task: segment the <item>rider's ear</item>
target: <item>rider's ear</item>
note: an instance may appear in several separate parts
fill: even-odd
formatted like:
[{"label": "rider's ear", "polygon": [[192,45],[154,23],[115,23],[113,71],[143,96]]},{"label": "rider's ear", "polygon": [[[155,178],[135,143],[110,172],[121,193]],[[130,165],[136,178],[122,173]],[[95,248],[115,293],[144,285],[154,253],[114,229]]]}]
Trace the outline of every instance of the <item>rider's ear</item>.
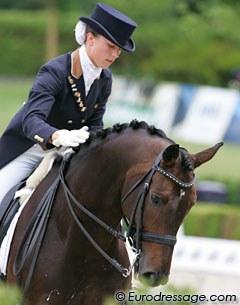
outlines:
[{"label": "rider's ear", "polygon": [[179,145],[177,144],[173,144],[169,146],[164,150],[163,155],[163,161],[164,161],[166,165],[171,165],[171,163],[176,161],[179,155]]}]

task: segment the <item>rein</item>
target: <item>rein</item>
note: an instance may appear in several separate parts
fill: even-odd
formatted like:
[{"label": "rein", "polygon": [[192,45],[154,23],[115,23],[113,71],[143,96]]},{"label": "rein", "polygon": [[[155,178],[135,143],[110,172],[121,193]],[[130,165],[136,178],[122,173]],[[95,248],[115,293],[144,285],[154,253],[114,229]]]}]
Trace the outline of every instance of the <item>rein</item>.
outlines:
[{"label": "rein", "polygon": [[64,190],[65,197],[67,201],[70,212],[74,219],[77,225],[84,235],[98,252],[111,264],[125,277],[127,277],[131,274],[132,266],[128,269],[123,267],[118,261],[110,257],[98,244],[84,227],[74,210],[71,204],[71,201],[83,212],[93,220],[96,222],[109,233],[115,237],[125,242],[127,241],[124,235],[108,225],[102,221],[91,212],[78,201],[72,193],[66,183],[64,176],[64,172],[65,172],[70,160],[71,153],[64,158],[60,168],[60,180]]},{"label": "rein", "polygon": [[48,222],[53,204],[56,192],[59,185],[59,177],[57,177],[42,198],[38,206],[29,222],[28,226],[22,240],[21,240],[13,265],[13,273],[17,278],[17,282],[18,286],[20,286],[24,270],[28,267],[28,271],[25,285],[23,291],[22,298],[19,305],[23,305],[25,302],[26,296],[30,286],[31,281],[37,261],[42,243],[47,229]]},{"label": "rein", "polygon": [[[141,251],[141,241],[153,242],[173,247],[177,241],[176,236],[143,231],[142,224],[145,200],[148,192],[153,175],[157,172],[168,178],[183,189],[191,188],[194,183],[194,179],[190,182],[184,182],[179,179],[170,173],[159,167],[159,165],[162,159],[162,151],[157,157],[151,169],[138,180],[123,197],[121,201],[122,206],[128,197],[140,184],[144,182],[143,186],[140,191],[136,202],[132,211],[129,222],[126,218],[124,218],[128,228],[126,236],[125,236],[120,232],[111,227],[101,220],[86,208],[72,193],[66,183],[64,175],[70,161],[71,154],[66,155],[61,165],[59,174],[60,180],[64,190],[65,197],[67,201],[70,212],[80,230],[98,252],[112,265],[125,277],[129,276],[135,263],[139,258]],[[117,238],[126,243],[128,241],[132,250],[136,256],[132,265],[128,268],[123,267],[117,260],[110,257],[98,244],[84,227],[73,208],[71,202],[79,209],[89,217],[96,222],[109,233],[116,238]],[[135,216],[138,208],[139,210],[138,222],[135,226]],[[181,188],[180,195],[182,190]]]}]

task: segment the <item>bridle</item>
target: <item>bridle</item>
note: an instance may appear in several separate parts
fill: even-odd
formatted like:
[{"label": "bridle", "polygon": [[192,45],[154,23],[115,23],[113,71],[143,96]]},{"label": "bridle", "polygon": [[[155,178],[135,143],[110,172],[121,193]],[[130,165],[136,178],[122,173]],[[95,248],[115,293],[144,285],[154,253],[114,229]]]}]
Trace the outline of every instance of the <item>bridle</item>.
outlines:
[{"label": "bridle", "polygon": [[[159,154],[150,170],[137,181],[122,198],[122,205],[132,192],[136,190],[139,185],[143,184],[139,192],[138,197],[131,214],[129,221],[124,217],[128,227],[126,235],[116,230],[105,223],[86,208],[72,193],[66,183],[65,177],[65,173],[68,167],[73,152],[64,155],[60,168],[59,174],[42,198],[30,221],[23,238],[19,246],[13,266],[13,273],[17,276],[18,285],[20,286],[22,275],[28,261],[30,261],[30,268],[28,272],[22,298],[20,305],[24,304],[36,264],[47,227],[49,218],[54,201],[55,195],[59,186],[62,185],[69,210],[75,222],[84,235],[97,251],[125,277],[130,275],[135,264],[139,259],[141,252],[141,242],[144,241],[157,243],[172,247],[174,247],[176,240],[176,236],[151,232],[147,232],[143,230],[143,217],[145,200],[154,174],[159,173],[171,180],[180,188],[180,199],[184,194],[184,189],[188,189],[192,187],[194,183],[194,179],[190,182],[184,182],[179,179],[159,166],[162,159],[162,153]],[[83,225],[73,207],[72,203],[80,210],[109,233],[116,238],[131,246],[131,250],[135,253],[135,258],[129,268],[123,267],[119,262],[108,255],[98,244],[92,237]],[[135,224],[136,212],[139,211],[137,224]]]},{"label": "bridle", "polygon": [[[157,157],[151,169],[138,180],[128,191],[121,200],[122,206],[131,193],[136,190],[138,186],[143,185],[139,192],[129,220],[124,218],[128,228],[126,235],[109,226],[91,212],[77,199],[75,197],[67,185],[65,179],[65,172],[68,166],[71,156],[71,154],[65,156],[61,165],[59,174],[61,185],[63,186],[65,197],[67,201],[70,212],[80,230],[97,251],[125,277],[129,276],[135,263],[139,258],[141,251],[141,245],[142,241],[152,242],[162,244],[167,246],[174,247],[176,240],[176,236],[172,235],[162,234],[151,232],[143,231],[143,217],[145,200],[154,174],[159,173],[163,175],[167,178],[173,181],[176,185],[180,187],[180,196],[184,195],[184,189],[190,189],[194,184],[195,179],[189,182],[184,182],[179,179],[159,166],[162,159],[162,151]],[[79,209],[97,223],[109,233],[119,239],[130,244],[132,250],[135,254],[135,258],[132,265],[128,268],[123,267],[118,261],[112,258],[102,249],[85,228],[74,210],[72,203]],[[138,219],[137,224],[135,224],[136,212],[138,211]]]},{"label": "bridle", "polygon": [[[180,187],[180,197],[182,198],[185,194],[184,190],[192,187],[194,183],[195,179],[190,182],[184,182],[162,168],[159,165],[162,159],[162,151],[157,157],[151,169],[132,186],[122,199],[122,205],[132,192],[143,182],[143,185],[139,192],[137,200],[131,213],[130,220],[126,220],[128,228],[127,232],[126,237],[131,239],[137,251],[141,251],[141,242],[144,241],[153,242],[165,245],[172,247],[176,244],[177,238],[173,235],[161,234],[152,232],[148,232],[143,230],[143,217],[145,201],[154,174],[159,173],[171,180]],[[136,213],[138,209],[138,220],[135,224]]]}]

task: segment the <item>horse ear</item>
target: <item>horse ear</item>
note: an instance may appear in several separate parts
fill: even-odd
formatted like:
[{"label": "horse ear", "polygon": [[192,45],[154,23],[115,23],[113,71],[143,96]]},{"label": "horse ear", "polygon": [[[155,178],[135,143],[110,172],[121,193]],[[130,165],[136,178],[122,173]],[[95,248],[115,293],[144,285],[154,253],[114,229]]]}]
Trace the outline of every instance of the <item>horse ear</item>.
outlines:
[{"label": "horse ear", "polygon": [[199,167],[199,166],[213,158],[216,153],[219,149],[219,148],[225,143],[221,142],[209,148],[198,153],[190,155],[194,163],[194,168]]},{"label": "horse ear", "polygon": [[166,164],[167,165],[172,162],[175,162],[179,155],[179,145],[177,144],[173,144],[169,146],[164,150],[163,155],[163,160]]}]

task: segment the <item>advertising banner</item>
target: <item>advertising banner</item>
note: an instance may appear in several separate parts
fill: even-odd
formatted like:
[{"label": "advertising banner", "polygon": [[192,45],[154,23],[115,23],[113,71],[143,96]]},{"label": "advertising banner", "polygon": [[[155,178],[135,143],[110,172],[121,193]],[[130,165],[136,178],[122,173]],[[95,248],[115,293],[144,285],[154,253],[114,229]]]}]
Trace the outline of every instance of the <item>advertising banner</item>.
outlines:
[{"label": "advertising banner", "polygon": [[207,144],[214,144],[217,142],[222,141],[234,114],[238,102],[239,96],[238,91],[220,88],[208,87],[199,87],[196,93],[188,111],[185,120],[174,128],[173,131],[174,136],[178,137],[186,141]]}]

